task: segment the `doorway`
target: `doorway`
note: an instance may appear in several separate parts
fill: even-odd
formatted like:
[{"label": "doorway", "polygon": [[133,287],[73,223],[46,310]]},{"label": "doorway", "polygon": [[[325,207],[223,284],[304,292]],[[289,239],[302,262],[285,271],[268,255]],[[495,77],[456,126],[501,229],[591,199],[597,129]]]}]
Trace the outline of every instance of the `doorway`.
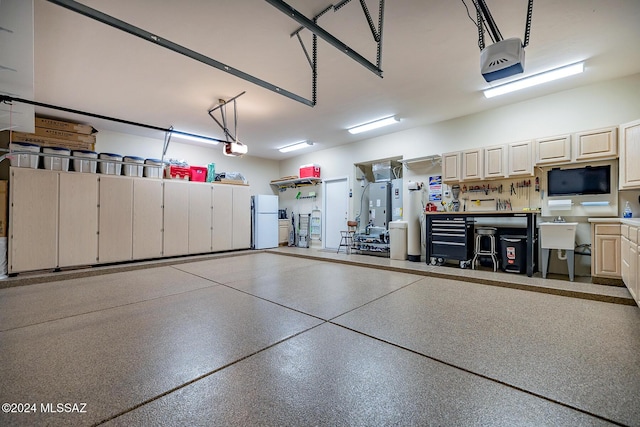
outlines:
[{"label": "doorway", "polygon": [[325,218],[323,230],[323,236],[324,248],[331,249],[337,249],[340,243],[340,230],[346,230],[346,223],[348,219],[349,195],[348,177],[324,180],[323,199],[323,210],[325,214]]}]

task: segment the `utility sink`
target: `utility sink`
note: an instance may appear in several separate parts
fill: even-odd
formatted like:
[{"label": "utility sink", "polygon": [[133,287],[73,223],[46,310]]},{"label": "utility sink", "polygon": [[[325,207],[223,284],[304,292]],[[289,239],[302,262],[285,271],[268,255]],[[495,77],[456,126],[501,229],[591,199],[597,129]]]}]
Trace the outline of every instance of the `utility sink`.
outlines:
[{"label": "utility sink", "polygon": [[539,224],[540,228],[539,239],[540,237],[540,247],[544,249],[555,249],[574,250],[576,230],[578,223],[576,222],[543,222]]}]

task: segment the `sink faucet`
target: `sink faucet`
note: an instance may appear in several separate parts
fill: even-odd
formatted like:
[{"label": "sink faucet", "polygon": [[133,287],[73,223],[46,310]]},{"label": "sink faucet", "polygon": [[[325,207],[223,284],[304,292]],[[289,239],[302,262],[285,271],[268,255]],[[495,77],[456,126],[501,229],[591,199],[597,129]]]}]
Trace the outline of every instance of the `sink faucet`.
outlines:
[{"label": "sink faucet", "polygon": [[558,216],[558,217],[554,219],[554,222],[559,223],[565,222],[565,220],[562,216]]}]

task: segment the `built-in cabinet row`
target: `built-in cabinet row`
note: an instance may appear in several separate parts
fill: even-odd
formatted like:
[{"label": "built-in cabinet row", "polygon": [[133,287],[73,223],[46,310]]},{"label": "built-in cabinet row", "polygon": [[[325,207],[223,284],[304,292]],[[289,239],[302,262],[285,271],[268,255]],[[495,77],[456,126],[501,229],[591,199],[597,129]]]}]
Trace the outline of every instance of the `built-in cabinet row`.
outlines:
[{"label": "built-in cabinet row", "polygon": [[455,152],[444,153],[442,157],[443,165],[443,181],[448,182],[455,182],[485,179],[497,179],[516,176],[534,176],[534,166],[539,166],[596,160],[614,159],[618,157],[617,127],[611,127],[567,135],[510,143]]},{"label": "built-in cabinet row", "polygon": [[592,258],[592,277],[594,283],[608,283],[612,280],[617,281],[622,280],[636,301],[640,306],[640,248],[640,225],[629,223],[620,223],[619,219],[608,220],[603,219],[592,222],[592,239],[593,243]]},{"label": "built-in cabinet row", "polygon": [[250,248],[251,234],[250,188],[243,186],[57,171],[10,168],[10,208],[9,273],[126,261]]}]

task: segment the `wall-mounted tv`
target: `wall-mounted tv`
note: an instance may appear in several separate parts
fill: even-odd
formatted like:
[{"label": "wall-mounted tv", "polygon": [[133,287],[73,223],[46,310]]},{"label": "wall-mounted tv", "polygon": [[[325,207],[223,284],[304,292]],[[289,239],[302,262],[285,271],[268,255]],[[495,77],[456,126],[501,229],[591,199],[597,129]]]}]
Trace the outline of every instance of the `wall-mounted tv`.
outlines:
[{"label": "wall-mounted tv", "polygon": [[610,194],[611,190],[611,168],[609,164],[602,166],[589,166],[582,168],[561,169],[555,168],[548,171],[547,176],[547,184],[548,196],[585,195]]}]

